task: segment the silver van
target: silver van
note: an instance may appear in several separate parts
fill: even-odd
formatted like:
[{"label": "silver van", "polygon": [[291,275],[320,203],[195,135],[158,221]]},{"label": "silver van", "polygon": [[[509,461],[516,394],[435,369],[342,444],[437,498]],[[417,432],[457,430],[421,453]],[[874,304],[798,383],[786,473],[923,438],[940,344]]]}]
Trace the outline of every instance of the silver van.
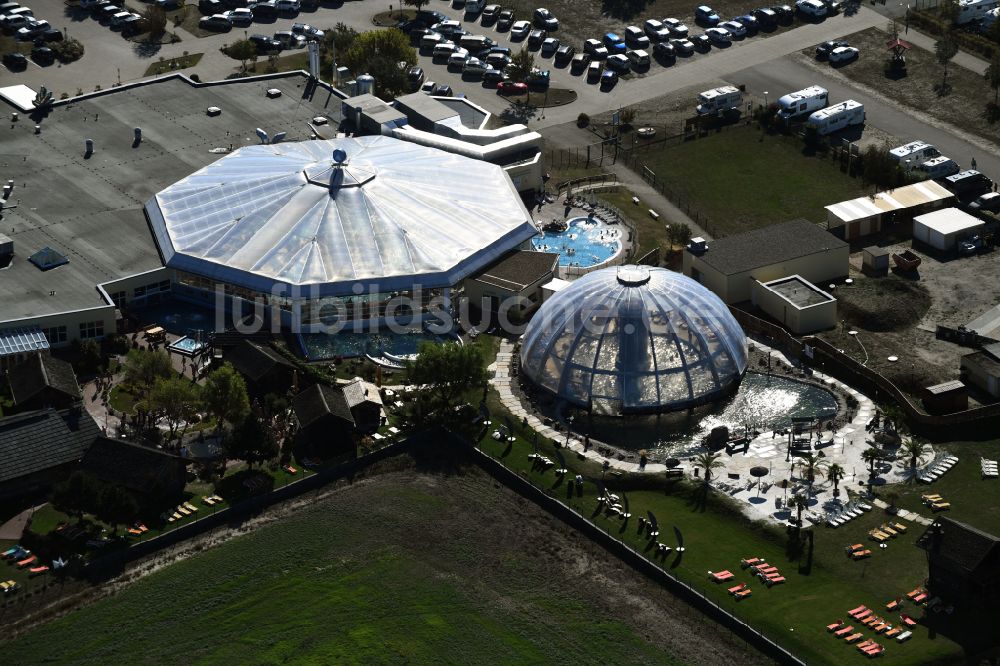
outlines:
[{"label": "silver van", "polygon": [[440,34],[435,32],[426,35],[421,38],[420,46],[422,51],[433,51],[433,49],[443,41],[444,37]]}]

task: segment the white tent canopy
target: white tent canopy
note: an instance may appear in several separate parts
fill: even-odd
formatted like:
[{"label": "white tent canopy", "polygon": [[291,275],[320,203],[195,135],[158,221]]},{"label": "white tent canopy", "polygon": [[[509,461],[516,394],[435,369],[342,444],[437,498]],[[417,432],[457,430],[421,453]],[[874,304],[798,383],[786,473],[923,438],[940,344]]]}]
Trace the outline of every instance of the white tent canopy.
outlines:
[{"label": "white tent canopy", "polygon": [[356,138],[253,146],[240,149],[160,192],[146,204],[146,210],[166,265],[215,280],[264,292],[291,286],[316,286],[310,296],[348,295],[360,289],[384,292],[451,286],[538,233],[511,180],[499,166],[382,136]]}]

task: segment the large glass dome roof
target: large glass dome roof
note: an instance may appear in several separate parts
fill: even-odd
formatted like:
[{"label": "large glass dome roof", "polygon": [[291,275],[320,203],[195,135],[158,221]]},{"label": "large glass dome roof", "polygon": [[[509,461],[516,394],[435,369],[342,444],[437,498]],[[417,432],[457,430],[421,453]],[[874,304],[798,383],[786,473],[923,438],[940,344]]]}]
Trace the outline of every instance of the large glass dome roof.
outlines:
[{"label": "large glass dome roof", "polygon": [[332,296],[356,293],[358,288],[386,292],[452,286],[538,233],[512,182],[500,166],[388,137],[373,136],[243,147],[161,191],[146,204],[146,212],[166,265],[219,281],[269,293],[274,285],[311,286],[310,295]]},{"label": "large glass dome roof", "polygon": [[664,269],[639,266],[625,266],[595,271],[585,275],[543,303],[527,327],[520,350],[521,372],[536,384],[572,404],[601,413],[655,412],[682,409],[710,402],[735,390],[747,366],[747,343],[745,334],[724,303],[714,294],[687,276]]}]

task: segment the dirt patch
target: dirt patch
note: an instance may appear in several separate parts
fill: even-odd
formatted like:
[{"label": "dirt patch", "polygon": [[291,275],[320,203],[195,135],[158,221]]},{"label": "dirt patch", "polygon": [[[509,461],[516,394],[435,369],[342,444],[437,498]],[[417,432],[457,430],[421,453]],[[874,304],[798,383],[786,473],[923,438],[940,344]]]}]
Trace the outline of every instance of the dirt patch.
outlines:
[{"label": "dirt patch", "polygon": [[400,21],[411,20],[415,19],[416,15],[416,10],[410,9],[396,10],[378,13],[372,17],[372,24],[378,27],[393,27],[399,24]]},{"label": "dirt patch", "polygon": [[559,88],[551,88],[546,92],[536,91],[532,91],[526,94],[509,96],[501,95],[507,101],[516,106],[520,106],[528,108],[548,108],[562,106],[571,103],[577,99],[577,94],[574,90]]},{"label": "dirt patch", "polygon": [[920,322],[931,306],[931,298],[927,287],[919,282],[892,275],[885,278],[859,278],[851,285],[839,291],[837,295],[840,302],[840,317],[851,325],[857,324],[872,332],[895,331],[915,326]]}]

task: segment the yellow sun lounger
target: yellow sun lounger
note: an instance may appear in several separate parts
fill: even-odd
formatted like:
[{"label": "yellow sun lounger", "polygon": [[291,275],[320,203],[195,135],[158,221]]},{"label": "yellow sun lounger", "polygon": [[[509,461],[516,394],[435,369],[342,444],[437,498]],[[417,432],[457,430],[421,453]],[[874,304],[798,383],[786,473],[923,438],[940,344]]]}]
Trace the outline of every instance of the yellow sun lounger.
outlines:
[{"label": "yellow sun lounger", "polygon": [[950,510],[950,503],[946,502],[936,502],[931,504],[931,508],[935,511],[946,510]]},{"label": "yellow sun lounger", "polygon": [[941,495],[935,494],[927,494],[920,496],[924,502],[932,502],[939,501],[943,499]]},{"label": "yellow sun lounger", "polygon": [[870,533],[870,537],[874,540],[879,542],[883,542],[889,539],[889,536],[885,534],[878,531],[874,531]]},{"label": "yellow sun lounger", "polygon": [[879,529],[882,533],[888,534],[890,537],[894,537],[898,535],[896,531],[886,525],[882,525]]},{"label": "yellow sun lounger", "polygon": [[183,506],[192,512],[197,512],[198,508],[194,505],[189,502],[184,502]]},{"label": "yellow sun lounger", "polygon": [[903,524],[897,522],[892,524],[892,527],[899,532],[903,533],[907,531],[907,526]]},{"label": "yellow sun lounger", "polygon": [[215,500],[212,497],[206,496],[202,498],[202,502],[206,505],[211,506],[215,504]]},{"label": "yellow sun lounger", "polygon": [[178,506],[177,508],[177,512],[184,516],[188,516],[192,513],[189,510],[182,506]]}]

